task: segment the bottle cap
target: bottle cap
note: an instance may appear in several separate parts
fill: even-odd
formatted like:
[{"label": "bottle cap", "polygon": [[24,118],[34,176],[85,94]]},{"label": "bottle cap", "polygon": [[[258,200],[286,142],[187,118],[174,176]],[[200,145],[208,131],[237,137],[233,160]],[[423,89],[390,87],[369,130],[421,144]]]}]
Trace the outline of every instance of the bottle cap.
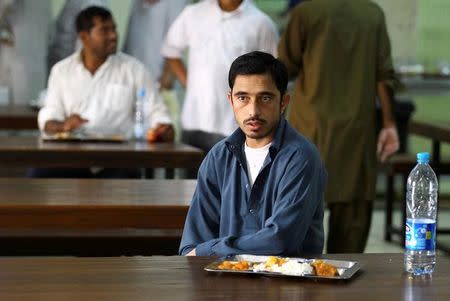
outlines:
[{"label": "bottle cap", "polygon": [[145,97],[146,93],[146,90],[143,88],[139,90],[137,94],[138,97],[141,98]]},{"label": "bottle cap", "polygon": [[419,152],[421,153],[417,153],[417,162],[420,163],[429,163],[430,155],[428,152]]}]

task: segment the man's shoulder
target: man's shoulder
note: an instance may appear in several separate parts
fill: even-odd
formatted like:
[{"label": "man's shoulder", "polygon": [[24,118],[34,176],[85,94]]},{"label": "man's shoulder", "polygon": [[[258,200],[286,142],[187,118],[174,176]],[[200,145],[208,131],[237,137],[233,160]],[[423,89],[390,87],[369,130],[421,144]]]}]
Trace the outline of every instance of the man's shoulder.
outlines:
[{"label": "man's shoulder", "polygon": [[379,5],[378,3],[369,0],[367,4],[367,9],[369,10],[369,14],[374,17],[378,18],[379,20],[383,20],[385,19],[385,15],[383,10]]},{"label": "man's shoulder", "polygon": [[209,155],[215,159],[223,157],[225,155],[229,155],[230,153],[228,147],[227,138],[224,138],[215,144],[208,153],[208,155]]},{"label": "man's shoulder", "polygon": [[78,51],[61,60],[54,65],[51,70],[51,73],[56,73],[60,74],[66,72],[67,72],[71,73],[72,69],[76,67],[76,66],[80,64],[80,54]]},{"label": "man's shoulder", "polygon": [[118,52],[113,55],[114,62],[122,65],[134,67],[145,68],[142,62],[140,61],[136,58],[132,56],[122,52]]},{"label": "man's shoulder", "polygon": [[204,13],[212,9],[212,3],[209,2],[211,1],[200,1],[196,3],[192,3],[185,6],[182,12],[182,15],[188,16],[192,16],[192,14],[199,14]]},{"label": "man's shoulder", "polygon": [[255,22],[259,22],[259,24],[264,24],[272,26],[276,26],[272,19],[264,12],[255,5],[249,1],[246,16],[252,18]]},{"label": "man's shoulder", "polygon": [[122,52],[118,52],[112,56],[114,67],[123,70],[129,70],[127,71],[138,73],[147,72],[147,70],[144,64],[136,58]]}]

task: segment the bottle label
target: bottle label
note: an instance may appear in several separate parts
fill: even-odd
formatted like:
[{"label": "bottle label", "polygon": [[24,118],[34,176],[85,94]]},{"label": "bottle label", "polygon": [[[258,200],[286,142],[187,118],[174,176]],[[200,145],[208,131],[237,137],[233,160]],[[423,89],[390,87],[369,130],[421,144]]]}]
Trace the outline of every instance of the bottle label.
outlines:
[{"label": "bottle label", "polygon": [[406,223],[405,236],[405,246],[407,250],[414,251],[435,251],[436,222],[425,222],[418,220],[408,219]]}]

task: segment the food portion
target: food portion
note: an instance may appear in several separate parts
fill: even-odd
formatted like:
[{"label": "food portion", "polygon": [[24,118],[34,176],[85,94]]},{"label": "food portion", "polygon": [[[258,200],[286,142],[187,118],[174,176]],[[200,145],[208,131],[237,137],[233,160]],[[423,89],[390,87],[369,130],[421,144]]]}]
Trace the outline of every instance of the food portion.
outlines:
[{"label": "food portion", "polygon": [[236,262],[232,261],[223,261],[219,266],[218,264],[218,268],[224,270],[249,270],[250,268],[250,263],[246,261],[240,261]]},{"label": "food portion", "polygon": [[77,132],[59,132],[52,135],[43,135],[42,137],[44,141],[81,141],[92,142],[100,141],[121,142],[126,141],[126,138],[122,135],[101,135],[89,134]]},{"label": "food portion", "polygon": [[146,134],[146,140],[151,143],[156,142],[160,140],[160,138],[156,130],[157,129],[149,129]]},{"label": "food portion", "polygon": [[55,134],[54,135],[53,137],[57,139],[69,139],[71,137],[71,133],[69,132],[59,132]]},{"label": "food portion", "polygon": [[338,274],[337,268],[332,265],[328,264],[322,260],[316,260],[318,261],[314,261],[311,265],[314,267],[315,273],[316,275],[321,276],[337,276]]},{"label": "food portion", "polygon": [[258,272],[270,272],[281,273],[287,275],[294,275],[299,276],[308,274],[312,274],[313,269],[309,263],[302,263],[292,259],[272,256],[268,256],[270,257],[265,262],[253,265],[253,271]]},{"label": "food portion", "polygon": [[312,275],[328,277],[339,276],[338,272],[336,267],[321,260],[311,261],[313,260],[307,260],[303,262],[296,259],[285,258],[273,256],[269,256],[265,262],[254,262],[242,260],[243,261],[223,261],[216,267],[221,270],[242,271],[264,272],[277,273],[285,275],[301,276],[306,275]]}]

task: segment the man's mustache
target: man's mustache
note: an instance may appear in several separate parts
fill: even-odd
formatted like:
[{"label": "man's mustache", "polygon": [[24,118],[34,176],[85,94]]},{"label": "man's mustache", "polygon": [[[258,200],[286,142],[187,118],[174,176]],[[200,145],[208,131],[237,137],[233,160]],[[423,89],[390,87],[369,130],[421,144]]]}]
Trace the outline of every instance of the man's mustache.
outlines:
[{"label": "man's mustache", "polygon": [[249,118],[244,120],[244,124],[246,124],[250,122],[254,122],[265,123],[266,121],[264,119],[252,117],[253,118]]}]

